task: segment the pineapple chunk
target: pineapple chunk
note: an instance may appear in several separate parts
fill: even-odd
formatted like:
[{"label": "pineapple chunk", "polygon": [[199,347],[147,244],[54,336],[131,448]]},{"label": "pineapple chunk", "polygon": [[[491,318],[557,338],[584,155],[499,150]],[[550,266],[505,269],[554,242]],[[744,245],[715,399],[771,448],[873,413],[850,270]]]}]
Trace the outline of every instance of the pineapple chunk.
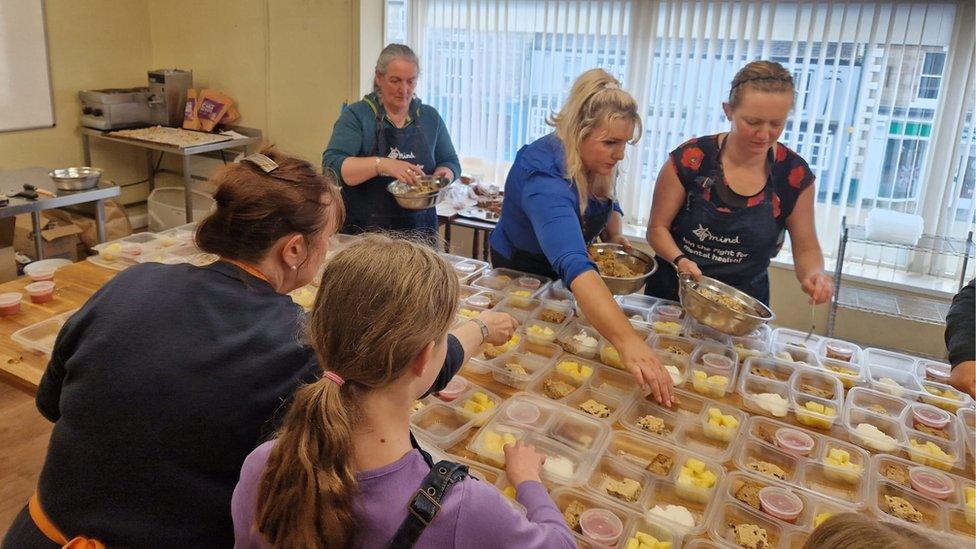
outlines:
[{"label": "pineapple chunk", "polygon": [[816,528],[820,526],[821,524],[832,516],[830,512],[824,512],[815,516],[814,521],[814,527]]},{"label": "pineapple chunk", "polygon": [[708,411],[708,415],[710,419],[716,419],[716,420],[720,419],[723,415],[721,411],[717,408],[712,407]]},{"label": "pineapple chunk", "polygon": [[693,458],[689,458],[686,462],[686,466],[694,473],[699,474],[705,472],[705,464],[699,460]]},{"label": "pineapple chunk", "polygon": [[485,393],[479,391],[472,394],[472,398],[477,404],[486,405],[492,401],[489,398]]}]

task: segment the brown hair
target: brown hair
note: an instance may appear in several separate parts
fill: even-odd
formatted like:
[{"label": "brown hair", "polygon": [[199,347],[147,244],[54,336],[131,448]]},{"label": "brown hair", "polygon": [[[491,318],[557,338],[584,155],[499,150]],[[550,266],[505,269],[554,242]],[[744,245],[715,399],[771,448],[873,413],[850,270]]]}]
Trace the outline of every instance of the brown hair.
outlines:
[{"label": "brown hair", "polygon": [[882,522],[854,513],[843,513],[831,517],[814,530],[803,546],[804,549],[913,549],[934,545],[932,541],[921,533],[904,526],[887,522]]},{"label": "brown hair", "polygon": [[217,210],[200,222],[196,232],[196,243],[202,250],[232,259],[253,262],[261,260],[278,239],[288,234],[297,233],[307,238],[319,233],[330,224],[337,229],[343,224],[345,212],[339,189],[331,176],[319,173],[309,162],[283,153],[272,147],[266,147],[260,152],[279,165],[269,174],[248,160],[223,166],[211,180],[218,187],[214,197],[217,203]]},{"label": "brown hair", "polygon": [[635,99],[620,87],[619,81],[607,72],[599,68],[586,71],[578,77],[571,88],[569,97],[560,111],[549,116],[547,123],[555,128],[556,135],[563,144],[565,159],[565,177],[576,183],[581,215],[585,213],[588,197],[611,198],[613,182],[611,177],[595,176],[587,177],[579,152],[580,143],[602,123],[608,127],[616,118],[634,122],[635,130],[630,143],[635,144],[643,133],[642,122]]},{"label": "brown hair", "polygon": [[373,234],[337,254],[327,263],[309,321],[309,336],[322,367],[341,376],[346,382],[340,386],[326,377],[299,390],[286,417],[260,483],[256,519],[258,531],[275,547],[345,547],[352,543],[357,529],[352,509],[357,487],[352,457],[352,433],[363,416],[360,404],[363,395],[397,380],[409,364],[429,343],[441,341],[454,317],[459,291],[459,283],[451,267],[428,246]]},{"label": "brown hair", "polygon": [[741,102],[741,98],[746,90],[752,90],[766,92],[781,92],[795,94],[795,89],[792,74],[780,64],[772,61],[758,60],[747,64],[737,72],[732,81],[729,96],[729,104],[734,108],[738,107]]}]

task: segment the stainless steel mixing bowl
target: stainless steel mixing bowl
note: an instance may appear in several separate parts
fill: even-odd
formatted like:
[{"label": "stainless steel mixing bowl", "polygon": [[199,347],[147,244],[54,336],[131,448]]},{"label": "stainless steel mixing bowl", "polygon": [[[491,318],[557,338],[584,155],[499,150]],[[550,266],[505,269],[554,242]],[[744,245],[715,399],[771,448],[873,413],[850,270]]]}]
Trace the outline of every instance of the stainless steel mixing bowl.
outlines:
[{"label": "stainless steel mixing bowl", "polygon": [[[679,277],[679,298],[684,309],[698,322],[726,334],[737,336],[746,335],[763,325],[772,321],[775,317],[774,313],[763,303],[749,295],[731,286],[709,277],[703,276],[697,282],[687,275]],[[703,288],[740,300],[749,313],[739,312],[723,304],[707,298],[698,291]]]},{"label": "stainless steel mixing bowl", "polygon": [[648,277],[656,271],[657,265],[655,259],[647,254],[636,249],[631,249],[628,253],[621,245],[608,243],[600,243],[589,246],[591,253],[601,254],[605,253],[612,254],[620,261],[629,266],[633,270],[644,274],[632,277],[612,277],[600,275],[613,295],[624,295],[638,292],[644,285]]},{"label": "stainless steel mixing bowl", "polygon": [[55,183],[57,189],[70,191],[85,190],[90,189],[96,186],[102,173],[101,169],[89,167],[70,167],[49,171],[49,175]]},{"label": "stainless steel mixing bowl", "polygon": [[432,191],[421,193],[416,192],[414,187],[407,183],[399,181],[394,181],[388,184],[387,189],[394,197],[397,203],[402,207],[406,209],[417,210],[423,210],[434,206],[438,202],[441,191],[451,182],[444,178],[439,178],[432,175],[427,175],[417,178],[419,182],[436,189]]}]

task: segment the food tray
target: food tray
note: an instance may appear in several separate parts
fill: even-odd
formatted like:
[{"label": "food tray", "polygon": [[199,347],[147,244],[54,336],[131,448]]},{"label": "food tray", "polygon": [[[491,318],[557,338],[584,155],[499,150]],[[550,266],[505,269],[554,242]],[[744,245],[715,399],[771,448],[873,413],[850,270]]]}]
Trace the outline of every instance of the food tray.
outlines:
[{"label": "food tray", "polygon": [[[671,408],[666,408],[637,395],[617,420],[626,429],[648,440],[665,441],[723,464],[732,457],[737,436],[741,432],[748,417],[746,413],[738,409],[678,388],[672,390],[678,402]],[[650,415],[664,421],[665,430],[655,431],[643,427],[638,423],[641,418]],[[729,416],[736,421],[734,426],[710,424],[710,411],[714,407],[724,416]]]},{"label": "food tray", "polygon": [[[788,547],[796,532],[811,532],[814,528],[815,518],[824,512],[832,515],[856,511],[853,506],[825,498],[813,492],[790,486],[771,478],[740,471],[735,471],[727,475],[717,494],[717,502],[709,519],[709,534],[718,539],[729,540],[727,531],[729,523],[740,523],[742,519],[762,518],[762,522],[748,522],[766,529],[773,547]],[[760,488],[774,487],[790,492],[802,502],[803,508],[795,522],[787,522],[747,503],[736,496],[745,485]],[[744,497],[755,505],[762,507],[753,497]]]},{"label": "food tray", "polygon": [[[947,536],[954,541],[953,547],[974,546],[974,533],[976,533],[976,508],[967,505],[967,491],[971,491],[976,498],[976,482],[955,475],[944,473],[892,455],[880,454],[872,458],[872,469],[874,473],[869,503],[874,515],[882,520],[917,529],[933,538]],[[910,481],[905,482],[901,475],[907,475],[912,468],[943,476],[952,485],[952,492],[945,501],[917,491]],[[888,507],[884,500],[885,495],[902,498],[910,502],[915,509],[924,515],[920,522],[911,522],[898,517],[888,512]],[[890,477],[884,473],[888,470],[895,470],[899,473]]]},{"label": "food tray", "polygon": [[829,374],[841,381],[845,391],[859,386],[865,387],[869,385],[870,379],[868,372],[868,367],[862,364],[841,361],[825,358],[821,358],[819,367]]},{"label": "food tray", "polygon": [[[738,391],[742,398],[743,409],[756,414],[777,417],[786,417],[789,413],[793,414],[798,422],[809,428],[830,430],[840,417],[844,403],[844,392],[842,382],[835,377],[817,368],[808,368],[775,359],[749,358],[745,362],[739,376]],[[785,405],[778,404],[774,407],[761,401],[756,395],[765,393],[779,395],[785,401]]]},{"label": "food tray", "polygon": [[[576,357],[564,354],[555,362],[555,366],[535,382],[528,390],[533,393],[558,402],[608,424],[612,425],[628,406],[638,389],[632,377],[628,374]],[[576,389],[562,398],[552,399],[546,394],[545,385],[548,379],[555,381],[562,381]],[[609,416],[601,417],[594,413],[590,413],[580,407],[591,399],[609,408]]]},{"label": "food tray", "polygon": [[[601,336],[599,339],[599,360],[603,364],[623,371],[625,368],[619,353],[609,340]],[[642,339],[647,340],[651,335],[650,325],[643,322],[631,321],[631,324],[635,331]]]},{"label": "food tray", "polygon": [[892,368],[905,371],[914,372],[917,361],[914,357],[877,348],[865,348],[863,355],[863,361],[870,367],[880,366],[887,368]]},{"label": "food tray", "polygon": [[804,348],[812,351],[816,350],[823,338],[815,334],[811,334],[807,340],[807,333],[785,328],[778,328],[771,331],[771,344],[790,345],[796,347]]},{"label": "food tray", "polygon": [[[467,445],[467,449],[475,453],[484,462],[504,468],[504,452],[485,441],[496,435],[509,434],[517,440],[523,440],[536,446],[537,450],[547,456],[547,464],[543,466],[542,477],[546,481],[565,486],[573,486],[582,483],[588,476],[593,467],[595,458],[603,454],[610,431],[608,425],[576,411],[538,396],[524,393],[517,393],[502,405],[493,419],[473,436]],[[564,458],[571,464],[570,471],[556,471],[557,457]],[[526,409],[539,412],[536,417],[525,417]]]},{"label": "food tray", "polygon": [[[592,493],[599,494],[639,513],[642,517],[655,506],[679,505],[685,507],[695,518],[695,525],[689,528],[668,522],[669,526],[677,532],[693,536],[705,532],[705,519],[715,498],[711,497],[726,473],[721,463],[660,440],[649,439],[626,431],[614,431],[610,437],[605,456],[600,459],[585,486]],[[713,489],[677,487],[677,478],[689,458],[697,459],[717,477]],[[606,493],[606,479],[603,475],[609,475],[617,480],[624,476],[642,482],[641,494],[631,503]]]},{"label": "food tray", "polygon": [[[780,429],[799,430],[795,426],[766,418],[754,416],[744,426],[740,444],[736,449],[734,461],[738,469],[768,479],[772,479],[791,486],[814,492],[823,497],[859,510],[864,508],[869,490],[871,474],[870,454],[856,445],[806,430],[800,430],[813,439],[814,445],[808,456],[801,456],[777,446],[775,440],[776,432]],[[824,462],[832,450],[841,450],[847,453],[854,468],[842,468]],[[749,466],[754,462],[765,462],[779,467],[785,473],[781,479],[770,472],[759,470]]]},{"label": "food tray", "polygon": [[[530,297],[535,297],[543,293],[552,282],[549,278],[529,273],[503,268],[498,268],[484,271],[479,276],[473,279],[469,284],[482,289],[500,291],[508,293],[524,289],[528,289],[531,293]],[[517,280],[524,277],[537,280],[540,285],[536,288],[522,288],[518,285]]]},{"label": "food tray", "polygon": [[[625,547],[627,539],[639,530],[654,536],[660,541],[667,541],[672,543],[675,548],[680,547],[682,537],[666,527],[658,525],[653,526],[647,525],[637,513],[609,499],[594,494],[579,488],[560,487],[553,490],[550,495],[560,512],[565,515],[566,509],[574,502],[580,503],[584,509],[602,509],[612,512],[621,521],[623,528],[621,537],[615,547]],[[570,526],[571,530],[580,547],[590,547],[590,542],[583,536],[580,528]],[[596,545],[592,545],[592,547],[603,547]]]},{"label": "food tray", "polygon": [[461,284],[467,284],[474,279],[479,277],[481,273],[489,268],[489,264],[486,262],[454,255],[450,254],[441,254],[442,257],[450,263],[458,277]]},{"label": "food tray", "polygon": [[[896,454],[900,457],[906,456],[914,462],[947,471],[965,466],[965,448],[961,423],[955,415],[947,414],[950,423],[943,429],[945,437],[928,434],[916,429],[912,410],[916,407],[924,407],[924,404],[912,402],[870,389],[856,388],[849,392],[844,411],[843,427],[846,431],[850,441],[874,453]],[[872,424],[890,437],[895,438],[894,442],[878,439],[866,438],[855,429],[862,423]],[[952,457],[946,458],[935,456],[930,453],[912,449],[912,439],[920,445],[934,445],[941,452]]]},{"label": "food tray", "polygon": [[893,396],[910,400],[915,400],[921,395],[923,388],[913,369],[906,370],[875,365],[868,365],[868,386],[873,389]]},{"label": "food tray", "polygon": [[74,314],[78,309],[73,310],[62,313],[37,323],[30,325],[11,334],[11,339],[16,342],[29,349],[38,351],[47,355],[51,355],[58,335],[62,327],[70,316]]},{"label": "food tray", "polygon": [[972,408],[961,408],[955,413],[959,421],[970,455],[974,455],[974,444],[976,444],[976,409]]},{"label": "food tray", "polygon": [[[543,345],[534,344],[528,341],[523,331],[519,330],[513,336],[512,341],[518,338],[518,343],[514,345],[496,357],[485,355],[489,351],[484,348],[479,354],[471,358],[465,366],[466,371],[475,382],[486,384],[493,380],[518,390],[525,390],[543,375],[548,374],[563,351],[555,344]],[[505,365],[517,362],[525,371],[524,375],[518,372],[511,372]],[[506,348],[502,346],[494,349]]]}]

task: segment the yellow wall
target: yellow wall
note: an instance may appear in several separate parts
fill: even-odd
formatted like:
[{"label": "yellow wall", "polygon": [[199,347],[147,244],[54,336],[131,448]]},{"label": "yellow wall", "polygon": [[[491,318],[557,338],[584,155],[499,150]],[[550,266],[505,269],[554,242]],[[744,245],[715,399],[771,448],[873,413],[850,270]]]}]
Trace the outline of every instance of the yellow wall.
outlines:
[{"label": "yellow wall", "polygon": [[[147,0],[87,0],[83,2],[62,0],[44,2],[46,27],[56,123],[56,127],[0,133],[0,170],[37,166],[53,168],[82,164],[83,155],[78,127],[80,108],[77,92],[84,89],[146,85],[151,56],[148,4]],[[99,145],[93,152],[99,166],[105,165],[111,178],[121,183],[136,181],[144,177],[144,156],[124,146]]]}]

